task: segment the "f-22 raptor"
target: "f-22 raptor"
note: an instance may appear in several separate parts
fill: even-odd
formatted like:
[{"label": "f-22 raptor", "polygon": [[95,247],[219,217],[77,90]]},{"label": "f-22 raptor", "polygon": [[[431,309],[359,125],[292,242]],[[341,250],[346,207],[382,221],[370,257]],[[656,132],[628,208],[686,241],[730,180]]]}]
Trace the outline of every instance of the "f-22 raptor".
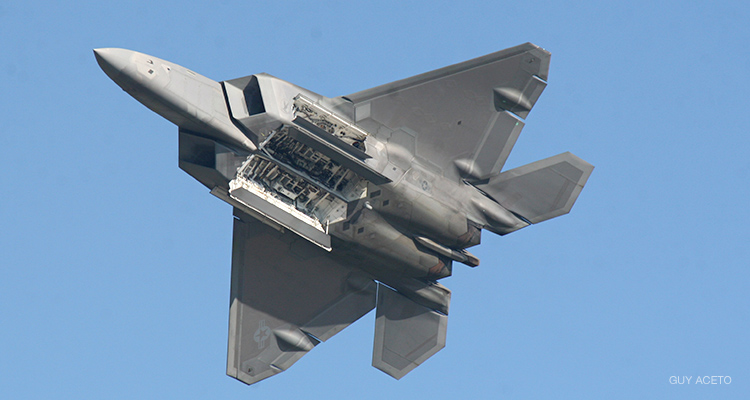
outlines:
[{"label": "f-22 raptor", "polygon": [[103,71],[132,97],[179,127],[179,167],[233,207],[234,217],[227,374],[249,385],[286,370],[305,354],[375,308],[376,316],[372,365],[398,380],[444,347],[451,291],[437,281],[451,275],[453,261],[475,268],[480,260],[466,249],[479,244],[482,230],[503,235],[569,212],[594,167],[569,152],[506,171],[501,171],[529,113],[547,84],[550,52],[529,43],[345,96],[328,98],[264,73],[217,82],[171,62],[137,52],[113,48],[95,49],[94,54]]}]

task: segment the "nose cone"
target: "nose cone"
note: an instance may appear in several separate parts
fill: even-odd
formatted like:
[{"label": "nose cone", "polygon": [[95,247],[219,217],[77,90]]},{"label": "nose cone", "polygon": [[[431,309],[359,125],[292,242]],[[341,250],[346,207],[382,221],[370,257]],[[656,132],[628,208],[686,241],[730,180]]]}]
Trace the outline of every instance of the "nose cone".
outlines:
[{"label": "nose cone", "polygon": [[134,52],[129,50],[114,48],[101,48],[93,50],[98,63],[104,72],[112,79],[117,82],[120,74],[132,61],[132,56]]}]

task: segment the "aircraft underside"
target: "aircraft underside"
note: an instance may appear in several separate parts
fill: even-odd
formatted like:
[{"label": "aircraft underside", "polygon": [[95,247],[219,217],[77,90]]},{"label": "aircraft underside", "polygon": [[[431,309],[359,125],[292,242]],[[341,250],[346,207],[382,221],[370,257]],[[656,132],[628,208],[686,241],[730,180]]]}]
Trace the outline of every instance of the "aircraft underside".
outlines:
[{"label": "aircraft underside", "polygon": [[444,347],[451,291],[437,281],[451,275],[454,261],[475,268],[480,260],[466,249],[479,244],[482,229],[502,235],[569,212],[594,167],[568,152],[503,172],[503,166],[531,110],[547,84],[550,52],[528,43],[468,61],[345,96],[328,98],[264,73],[218,83],[178,65],[147,55],[123,49],[96,49],[95,55],[104,72],[133,97],[179,127],[179,166],[233,208],[234,220],[227,373],[249,385],[288,369],[299,358],[375,308],[376,312],[373,366],[399,379]]}]

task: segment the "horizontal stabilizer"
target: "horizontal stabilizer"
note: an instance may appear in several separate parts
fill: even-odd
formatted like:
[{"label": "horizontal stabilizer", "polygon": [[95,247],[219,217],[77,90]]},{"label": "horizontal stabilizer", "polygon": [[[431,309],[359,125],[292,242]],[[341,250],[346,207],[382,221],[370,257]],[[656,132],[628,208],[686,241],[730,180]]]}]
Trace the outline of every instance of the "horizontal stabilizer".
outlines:
[{"label": "horizontal stabilizer", "polygon": [[290,232],[282,233],[257,221],[253,217],[235,209],[230,308],[227,374],[249,385],[284,371],[317,345],[327,340],[371,310],[375,305],[376,285],[369,277],[330,258],[330,253]]},{"label": "horizontal stabilizer", "polygon": [[378,283],[375,335],[372,365],[395,378],[399,379],[418,366],[445,346],[447,323],[447,316],[416,303],[384,285]]},{"label": "horizontal stabilizer", "polygon": [[506,209],[522,217],[532,223],[538,223],[568,213],[572,207],[591,173],[594,167],[590,164],[569,152],[561,154],[504,172],[490,180],[485,184],[477,184],[476,187],[486,193]]}]

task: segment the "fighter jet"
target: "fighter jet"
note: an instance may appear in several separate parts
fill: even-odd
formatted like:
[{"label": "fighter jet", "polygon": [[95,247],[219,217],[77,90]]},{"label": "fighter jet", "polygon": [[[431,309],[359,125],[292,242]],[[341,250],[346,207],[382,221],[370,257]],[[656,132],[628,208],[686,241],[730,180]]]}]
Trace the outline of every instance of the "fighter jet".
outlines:
[{"label": "fighter jet", "polygon": [[227,374],[249,385],[284,371],[308,352],[375,308],[376,316],[372,365],[398,380],[444,347],[451,291],[437,281],[451,275],[454,261],[475,268],[480,260],[466,249],[479,244],[482,230],[503,235],[569,212],[594,167],[571,153],[564,153],[503,172],[503,167],[529,113],[547,84],[550,52],[527,43],[478,58],[352,94],[329,98],[264,73],[218,82],[176,64],[138,52],[113,48],[94,49],[98,63],[109,77],[135,99],[179,127],[179,167],[209,189],[210,193],[234,207],[234,217]]}]

